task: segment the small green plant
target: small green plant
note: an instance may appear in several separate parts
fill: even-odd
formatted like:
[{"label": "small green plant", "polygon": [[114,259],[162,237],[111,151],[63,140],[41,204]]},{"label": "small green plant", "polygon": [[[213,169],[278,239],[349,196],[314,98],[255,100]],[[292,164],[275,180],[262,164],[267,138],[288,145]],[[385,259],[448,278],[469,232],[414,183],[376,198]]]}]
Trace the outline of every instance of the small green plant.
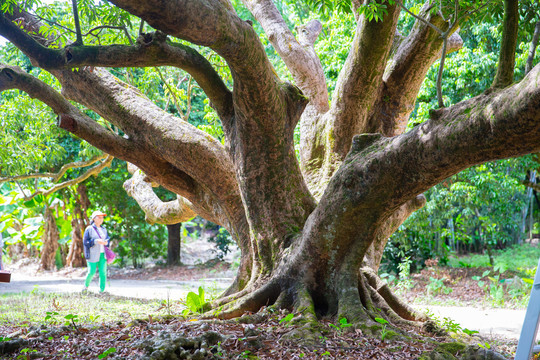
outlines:
[{"label": "small green plant", "polygon": [[116,348],[113,347],[108,349],[99,355],[98,354],[98,359],[103,359],[116,352]]},{"label": "small green plant", "polygon": [[328,351],[325,351],[325,352],[320,355],[322,356],[329,356],[332,354]]},{"label": "small green plant", "polygon": [[202,314],[204,312],[205,296],[205,292],[203,288],[199,286],[198,290],[198,294],[191,292],[188,293],[186,299],[184,303],[187,307],[189,312]]},{"label": "small green plant", "polygon": [[28,353],[36,353],[37,351],[36,349],[32,350],[28,348],[25,348],[20,351],[20,355],[17,356],[17,359],[24,359],[26,360],[31,358],[30,354]]},{"label": "small green plant", "polygon": [[427,292],[429,296],[437,295],[442,293],[446,295],[452,292],[454,290],[444,285],[444,279],[438,279],[431,277],[430,278],[430,282],[427,286]]},{"label": "small green plant", "polygon": [[88,317],[89,321],[92,323],[97,322],[97,321],[100,317],[100,315],[96,315],[90,314]]},{"label": "small green plant", "polygon": [[243,358],[248,359],[252,358],[251,351],[247,350],[245,350],[245,351],[241,353],[241,357]]},{"label": "small green plant", "polygon": [[375,321],[383,325],[381,329],[381,341],[383,341],[384,342],[388,333],[387,327],[388,321],[382,318],[377,318],[379,317],[375,318]]},{"label": "small green plant", "polygon": [[69,314],[64,317],[67,321],[66,321],[65,325],[72,325],[74,329],[76,329],[78,332],[78,328],[76,324],[76,323],[78,320],[78,315]]},{"label": "small green plant", "polygon": [[279,324],[285,323],[286,326],[289,325],[290,321],[294,318],[294,314],[293,313],[289,313],[288,315],[283,318],[279,321]]},{"label": "small green plant", "polygon": [[58,322],[56,318],[59,314],[58,312],[52,311],[47,311],[44,320],[46,322],[50,322],[51,324],[55,324]]},{"label": "small green plant", "polygon": [[340,336],[344,329],[352,326],[353,325],[349,323],[348,322],[346,318],[341,318],[339,321],[339,323],[335,325],[335,324],[330,323],[329,326],[333,328],[337,331]]},{"label": "small green plant", "polygon": [[30,292],[31,295],[38,295],[40,293],[39,286],[40,285],[34,285],[33,289]]},{"label": "small green plant", "polygon": [[443,320],[436,316],[430,311],[426,309],[426,315],[436,323],[441,328],[448,332],[460,333],[464,333],[470,336],[479,332],[475,330],[471,330],[466,328],[462,328],[462,326],[452,319],[447,317],[443,318]]},{"label": "small green plant", "polygon": [[211,348],[213,350],[211,350],[215,355],[216,356],[220,357],[224,355],[224,351],[221,345],[221,342],[219,342]]},{"label": "small green plant", "polygon": [[6,341],[10,341],[11,339],[8,337],[4,337],[0,336],[0,342]]},{"label": "small green plant", "polygon": [[463,332],[461,325],[452,319],[448,317],[444,317],[442,322],[441,327],[447,331],[456,333]]},{"label": "small green plant", "polygon": [[479,333],[479,331],[474,330],[470,330],[466,328],[462,329],[462,331],[467,335],[471,336],[477,333]]},{"label": "small green plant", "polygon": [[487,350],[489,350],[491,347],[489,343],[487,342],[483,343],[482,345],[482,343],[478,343],[478,346]]},{"label": "small green plant", "polygon": [[[476,280],[479,287],[480,287],[488,292],[488,297],[494,305],[503,305],[505,300],[505,296],[504,285],[500,278],[501,274],[506,270],[505,267],[496,266],[496,269],[500,272],[496,275],[490,276],[491,271],[487,270],[483,273],[481,277],[477,276],[473,277],[473,280]],[[486,277],[489,280],[489,284],[482,280],[482,279]]]},{"label": "small green plant", "polygon": [[413,287],[413,283],[410,278],[410,269],[412,262],[410,256],[405,258],[401,260],[403,261],[398,265],[399,273],[399,280],[397,286],[398,293],[409,290]]},{"label": "small green plant", "polygon": [[219,318],[219,316],[223,310],[223,306],[221,306],[213,310],[213,316],[217,318],[218,316]]}]

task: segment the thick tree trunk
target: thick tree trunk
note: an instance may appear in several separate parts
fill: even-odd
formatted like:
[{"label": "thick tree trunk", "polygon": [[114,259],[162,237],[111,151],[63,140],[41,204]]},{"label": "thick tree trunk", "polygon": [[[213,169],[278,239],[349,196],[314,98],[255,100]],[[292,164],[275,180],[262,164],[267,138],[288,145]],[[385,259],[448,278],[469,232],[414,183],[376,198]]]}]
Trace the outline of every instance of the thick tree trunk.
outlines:
[{"label": "thick tree trunk", "polygon": [[166,225],[168,232],[168,244],[167,261],[167,265],[172,266],[181,264],[181,241],[180,232],[182,224],[183,223],[171,224]]},{"label": "thick tree trunk", "polygon": [[50,208],[47,206],[45,211],[44,218],[44,231],[42,237],[43,246],[42,244],[40,268],[44,270],[56,270],[56,253],[59,246],[58,242],[59,238],[59,234],[55,218]]}]

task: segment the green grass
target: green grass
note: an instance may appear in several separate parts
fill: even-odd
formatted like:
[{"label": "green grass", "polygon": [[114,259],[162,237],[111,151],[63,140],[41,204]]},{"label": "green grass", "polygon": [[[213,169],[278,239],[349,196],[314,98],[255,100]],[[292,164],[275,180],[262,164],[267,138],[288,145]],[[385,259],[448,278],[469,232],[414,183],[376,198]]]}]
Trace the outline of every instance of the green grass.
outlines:
[{"label": "green grass", "polygon": [[[532,246],[528,244],[521,245],[517,245],[500,251],[494,251],[494,266],[508,270],[514,271],[530,277],[534,276],[535,271],[540,257],[540,247]],[[477,254],[460,257],[450,257],[448,265],[452,267],[490,267],[488,254],[483,255]]]},{"label": "green grass", "polygon": [[[130,299],[118,297],[102,297],[91,295],[46,293],[35,290],[29,293],[5,294],[0,295],[0,327],[8,325],[15,326],[19,325],[52,322],[65,323],[64,315],[77,315],[79,323],[90,324],[112,323],[120,321],[127,322],[139,318],[147,318],[149,314],[153,316],[175,314],[179,314],[184,307],[180,305],[178,301],[166,303],[162,301],[152,300]],[[58,312],[51,319],[45,320],[48,312]]]}]

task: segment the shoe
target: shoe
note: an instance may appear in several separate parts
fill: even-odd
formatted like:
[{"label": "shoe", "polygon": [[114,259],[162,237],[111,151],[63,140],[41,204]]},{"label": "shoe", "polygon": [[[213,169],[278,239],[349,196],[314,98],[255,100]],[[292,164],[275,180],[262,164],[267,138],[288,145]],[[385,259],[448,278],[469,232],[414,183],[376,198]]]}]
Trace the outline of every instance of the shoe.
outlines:
[{"label": "shoe", "polygon": [[84,287],[81,292],[81,294],[85,295],[88,294],[88,288],[86,287]]},{"label": "shoe", "polygon": [[101,292],[101,290],[98,294],[101,296],[108,296],[110,295],[109,292],[105,291]]}]

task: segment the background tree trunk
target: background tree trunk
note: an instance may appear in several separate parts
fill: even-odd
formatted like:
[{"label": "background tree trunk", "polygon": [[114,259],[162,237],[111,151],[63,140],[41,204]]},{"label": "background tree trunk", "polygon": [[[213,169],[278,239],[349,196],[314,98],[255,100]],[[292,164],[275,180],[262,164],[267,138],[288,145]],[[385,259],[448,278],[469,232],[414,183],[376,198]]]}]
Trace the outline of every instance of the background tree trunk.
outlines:
[{"label": "background tree trunk", "polygon": [[51,270],[56,269],[56,264],[55,260],[56,254],[58,247],[59,234],[55,218],[50,208],[47,205],[45,212],[44,219],[45,225],[44,232],[42,238],[43,243],[40,268],[44,270]]},{"label": "background tree trunk", "polygon": [[73,212],[73,217],[71,222],[72,228],[72,234],[71,232],[72,240],[66,262],[67,266],[76,267],[86,267],[86,261],[83,256],[84,249],[83,244],[83,236],[85,228],[89,224],[89,220],[86,214],[89,206],[90,206],[90,202],[88,198],[86,186],[80,183],[77,187],[77,193],[75,196],[75,204]]},{"label": "background tree trunk", "polygon": [[86,267],[86,261],[83,255],[84,250],[83,243],[83,238],[82,234],[84,233],[85,225],[84,219],[81,211],[77,205],[71,222],[72,230],[71,234],[72,240],[69,252],[66,261],[67,266],[76,267]]},{"label": "background tree trunk", "polygon": [[167,265],[172,266],[181,264],[181,243],[180,232],[182,223],[173,224],[167,225],[168,235],[168,246],[167,261]]}]

